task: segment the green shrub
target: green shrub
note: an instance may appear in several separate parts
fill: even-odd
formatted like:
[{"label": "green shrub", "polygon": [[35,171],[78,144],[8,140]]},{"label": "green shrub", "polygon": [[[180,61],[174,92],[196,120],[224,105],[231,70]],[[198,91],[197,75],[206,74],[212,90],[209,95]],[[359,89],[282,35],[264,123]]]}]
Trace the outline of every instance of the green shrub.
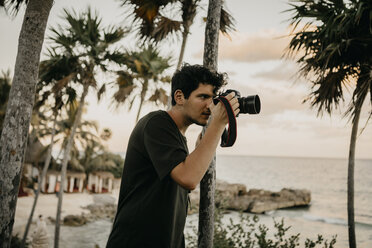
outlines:
[{"label": "green shrub", "polygon": [[[18,238],[18,234],[17,234],[13,236],[12,235],[11,244],[10,248],[20,248],[21,246],[22,240],[19,236]],[[24,247],[27,248],[29,247],[29,243],[27,242],[26,242]]]},{"label": "green shrub", "polygon": [[[239,220],[236,224],[230,217],[229,224],[222,224],[222,219],[223,215],[220,210],[217,209],[215,219],[214,244],[214,248],[289,248],[300,247],[300,233],[288,237],[287,232],[291,227],[290,226],[286,227],[282,218],[279,222],[274,219],[274,224],[275,232],[272,239],[268,235],[269,228],[262,224],[259,224],[259,219],[257,215],[251,217],[245,214],[239,214]],[[304,244],[305,248],[321,247],[324,248],[334,248],[336,241],[336,236],[333,236],[330,242],[322,237],[322,235],[318,235],[318,239],[314,241],[307,238]],[[197,248],[197,228],[193,227],[193,235],[187,235],[186,238],[188,242],[188,247]]]}]

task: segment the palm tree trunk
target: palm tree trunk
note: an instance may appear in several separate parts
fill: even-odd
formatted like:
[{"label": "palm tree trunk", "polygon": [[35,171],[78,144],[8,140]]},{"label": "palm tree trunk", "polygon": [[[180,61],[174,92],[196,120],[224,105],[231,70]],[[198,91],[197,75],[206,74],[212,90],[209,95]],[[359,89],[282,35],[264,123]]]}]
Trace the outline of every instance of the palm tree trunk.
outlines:
[{"label": "palm tree trunk", "polygon": [[85,84],[81,99],[77,110],[76,115],[67,143],[64,153],[61,172],[61,180],[59,192],[58,197],[58,201],[56,219],[55,228],[54,247],[57,248],[59,247],[60,222],[61,216],[61,212],[63,196],[64,185],[65,183],[67,167],[68,162],[70,159],[70,154],[73,142],[74,136],[76,132],[77,126],[79,125],[84,104],[86,95],[87,95],[89,86],[88,84]]},{"label": "palm tree trunk", "polygon": [[182,35],[183,36],[182,41],[182,43],[179,57],[177,65],[177,68],[175,69],[179,70],[183,61],[184,53],[186,45],[189,32],[189,27],[185,27],[184,31]]},{"label": "palm tree trunk", "polygon": [[361,107],[356,109],[352,130],[350,144],[349,152],[348,167],[347,191],[347,200],[348,220],[348,224],[349,246],[351,248],[356,248],[355,227],[354,203],[354,178],[355,156],[355,151],[357,136],[359,119],[360,117]]},{"label": "palm tree trunk", "polygon": [[14,220],[15,212],[23,162],[26,148],[30,121],[34,102],[35,92],[35,88],[38,76],[38,68],[44,36],[50,10],[52,6],[53,0],[29,0],[27,6],[19,38],[18,51],[16,60],[14,78],[9,95],[9,100],[7,105],[7,109],[0,141],[0,187],[1,191],[0,198],[0,246],[6,248],[10,246],[11,236]]},{"label": "palm tree trunk", "polygon": [[136,124],[138,122],[141,110],[143,105],[143,101],[144,101],[143,97],[141,96],[139,109],[138,110],[136,118]]},{"label": "palm tree trunk", "polygon": [[52,150],[54,143],[54,139],[56,131],[55,127],[56,127],[57,118],[57,114],[55,114],[53,123],[53,127],[52,131],[50,144],[47,152],[47,156],[45,160],[43,170],[41,174],[39,172],[38,186],[37,191],[36,191],[34,200],[30,215],[27,223],[22,241],[21,248],[25,247],[26,242],[30,226],[31,225],[35,209],[37,204],[38,198],[40,194],[41,188],[43,185],[44,179],[46,176],[49,165],[51,160],[52,154]]},{"label": "palm tree trunk", "polygon": [[[210,165],[200,184],[199,220],[198,239],[198,247],[207,248],[213,248],[214,224],[214,209],[215,203],[214,199],[216,179],[216,156],[214,156]],[[218,48],[218,39],[220,23],[220,17],[222,5],[222,0],[209,0],[209,4],[205,36],[204,52],[203,65],[211,70],[217,70]],[[203,128],[203,133],[205,132],[205,128]]]},{"label": "palm tree trunk", "polygon": [[145,80],[145,81],[142,88],[140,99],[140,105],[137,113],[136,122],[137,123],[139,119],[140,114],[143,104],[146,92],[147,92],[148,86],[148,80]]}]

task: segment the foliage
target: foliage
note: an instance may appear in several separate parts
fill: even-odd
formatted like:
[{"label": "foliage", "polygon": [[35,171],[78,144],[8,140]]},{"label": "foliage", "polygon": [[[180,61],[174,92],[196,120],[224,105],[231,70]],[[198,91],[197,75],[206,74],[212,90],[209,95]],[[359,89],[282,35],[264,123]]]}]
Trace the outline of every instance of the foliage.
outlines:
[{"label": "foliage", "polygon": [[[224,224],[222,220],[223,216],[222,211],[217,208],[215,218],[214,248],[252,248],[256,247],[263,248],[292,248],[300,246],[300,233],[288,237],[287,232],[291,227],[285,226],[284,219],[277,221],[274,218],[274,224],[275,232],[272,236],[268,227],[263,224],[259,224],[259,218],[256,214],[252,217],[246,214],[240,213],[238,222],[234,222],[231,217],[228,224]],[[334,248],[336,241],[336,236],[332,237],[331,241],[326,240],[319,234],[316,240],[306,239],[304,243],[305,248],[321,247],[326,248]],[[189,247],[198,247],[197,242],[197,231],[195,226],[193,229],[194,235],[185,236],[189,243]]]},{"label": "foliage", "polygon": [[[18,237],[18,234],[14,235],[16,236],[12,236],[10,248],[19,248],[23,246],[21,246],[22,240],[22,239]],[[23,247],[26,248],[30,247],[29,246],[29,244],[27,241]]]},{"label": "foliage", "polygon": [[104,152],[95,156],[86,166],[86,172],[88,173],[96,171],[107,171],[111,172],[114,176],[116,178],[120,178],[123,170],[124,162],[123,158],[120,155],[105,151]]},{"label": "foliage", "polygon": [[[358,80],[353,93],[353,99],[347,112],[353,118],[356,110],[361,108],[364,100],[369,91],[372,104],[372,83],[370,74],[372,63],[372,14],[372,2],[368,0],[355,0],[346,2],[337,0],[320,1],[296,0],[291,5],[293,9],[287,10],[293,13],[291,20],[293,27],[292,37],[287,53],[290,56],[299,52],[303,52],[297,61],[301,66],[300,74],[307,78],[315,75],[315,79],[310,78],[313,84],[313,90],[307,100],[311,102],[312,106],[318,106],[318,113],[325,111],[331,115],[333,108],[338,106],[343,99],[343,89],[345,86],[354,85],[353,78]],[[297,29],[303,21],[305,24],[298,32]]]},{"label": "foliage", "polygon": [[[170,78],[163,75],[166,69],[170,67],[169,60],[170,62],[170,57],[162,57],[156,47],[150,45],[144,47],[138,51],[127,52],[125,56],[127,70],[122,70],[117,73],[118,76],[116,82],[118,89],[114,95],[114,102],[118,105],[129,101],[129,109],[131,109],[136,98],[140,97],[140,106],[137,115],[137,121],[141,110],[142,104],[146,102],[151,101],[157,104],[166,105],[167,103],[167,96],[163,87],[166,84],[170,84]],[[149,98],[145,98],[149,92],[153,94]]]},{"label": "foliage", "polygon": [[22,6],[27,4],[28,2],[28,0],[0,0],[0,7],[5,9],[6,12],[11,16],[15,16],[17,15],[19,11]]},{"label": "foliage", "polygon": [[9,71],[5,72],[3,71],[1,76],[0,77],[0,135],[1,133],[2,127],[5,116],[7,103],[8,102],[9,94],[11,86],[11,82],[10,73]]},{"label": "foliage", "polygon": [[[183,33],[188,33],[198,9],[202,9],[201,4],[201,0],[178,0],[180,1],[172,0],[158,1],[146,0],[142,1],[132,0],[121,0],[123,6],[128,8],[128,11],[133,19],[133,23],[140,39],[158,42],[163,40],[172,35]],[[229,31],[235,30],[233,17],[222,7],[221,14],[221,24],[220,31],[227,36]],[[173,18],[174,16],[181,17],[181,20],[177,18]]]}]

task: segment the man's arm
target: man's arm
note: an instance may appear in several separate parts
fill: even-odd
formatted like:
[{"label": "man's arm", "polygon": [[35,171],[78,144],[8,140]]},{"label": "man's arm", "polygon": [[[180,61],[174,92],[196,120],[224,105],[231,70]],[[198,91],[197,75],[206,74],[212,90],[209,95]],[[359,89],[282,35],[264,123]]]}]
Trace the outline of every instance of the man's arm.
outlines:
[{"label": "man's arm", "polygon": [[[204,135],[199,144],[194,151],[187,156],[185,160],[176,166],[170,173],[172,179],[185,188],[191,190],[195,189],[200,182],[208,168],[213,157],[221,136],[225,127],[228,122],[228,119],[225,108],[220,102],[215,106],[212,102],[210,106],[212,119]],[[235,115],[239,113],[239,105],[237,100],[234,96],[234,92],[226,96],[234,110]]]}]

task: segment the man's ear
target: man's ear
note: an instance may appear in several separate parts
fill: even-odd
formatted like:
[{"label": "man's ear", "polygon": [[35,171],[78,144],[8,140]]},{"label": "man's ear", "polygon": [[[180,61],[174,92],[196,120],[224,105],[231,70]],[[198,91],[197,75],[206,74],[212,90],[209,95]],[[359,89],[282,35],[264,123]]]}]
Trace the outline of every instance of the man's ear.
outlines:
[{"label": "man's ear", "polygon": [[176,104],[181,105],[183,105],[184,101],[185,100],[184,95],[182,91],[178,89],[178,91],[177,89],[174,93],[174,97]]}]

